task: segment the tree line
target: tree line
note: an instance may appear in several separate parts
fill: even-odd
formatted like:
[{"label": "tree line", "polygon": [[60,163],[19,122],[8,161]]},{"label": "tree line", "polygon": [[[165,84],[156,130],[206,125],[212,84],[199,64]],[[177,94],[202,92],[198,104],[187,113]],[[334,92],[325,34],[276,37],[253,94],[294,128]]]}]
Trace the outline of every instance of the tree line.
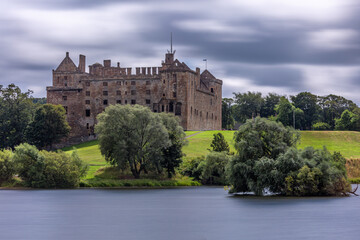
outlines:
[{"label": "tree line", "polygon": [[52,148],[53,144],[59,141],[70,133],[70,127],[66,120],[65,109],[60,105],[45,104],[46,100],[45,98],[35,98],[31,97],[32,91],[21,92],[20,88],[14,84],[10,84],[7,88],[0,85],[0,149],[9,148],[13,149],[18,145],[22,143],[28,143],[34,145],[38,148],[42,149],[47,148]]},{"label": "tree line", "polygon": [[254,118],[258,116],[271,119],[282,123],[286,126],[292,126],[297,129],[304,130],[360,130],[360,109],[354,102],[343,97],[331,94],[326,96],[318,96],[308,92],[302,92],[296,95],[288,97],[279,95],[275,93],[270,93],[264,97],[260,92],[250,92],[244,93],[234,93],[234,98],[224,98],[222,102],[222,129],[233,129],[236,123],[242,124],[248,119]]}]

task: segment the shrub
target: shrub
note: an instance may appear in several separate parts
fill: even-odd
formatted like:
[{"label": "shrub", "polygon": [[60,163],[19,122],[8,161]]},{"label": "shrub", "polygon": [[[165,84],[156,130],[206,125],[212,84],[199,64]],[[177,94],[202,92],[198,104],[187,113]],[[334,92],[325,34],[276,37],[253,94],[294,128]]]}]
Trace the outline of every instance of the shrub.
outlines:
[{"label": "shrub", "polygon": [[12,151],[8,150],[0,150],[0,184],[3,182],[11,180],[15,173],[15,166],[12,157]]},{"label": "shrub", "polygon": [[205,161],[203,162],[202,169],[201,178],[203,183],[206,184],[224,185],[227,184],[225,172],[225,168],[229,160],[229,156],[224,152],[210,152],[206,157]]},{"label": "shrub", "polygon": [[27,144],[21,144],[15,148],[14,155],[14,160],[17,166],[17,170],[19,177],[23,180],[25,185],[29,187],[40,188],[70,188],[79,186],[80,178],[86,175],[88,167],[86,164],[81,161],[75,151],[71,156],[63,152],[54,152],[40,151],[34,146]]},{"label": "shrub", "polygon": [[210,146],[211,146],[213,151],[219,152],[223,152],[224,151],[228,153],[230,150],[229,146],[223,135],[220,132],[213,135],[214,137]]},{"label": "shrub", "polygon": [[193,179],[198,181],[201,180],[201,175],[202,173],[205,160],[205,157],[203,156],[200,157],[192,158],[188,160],[183,162],[181,173],[186,176],[192,177]]},{"label": "shrub", "polygon": [[312,127],[313,130],[330,130],[331,128],[331,126],[327,123],[323,122],[319,122],[312,125]]}]

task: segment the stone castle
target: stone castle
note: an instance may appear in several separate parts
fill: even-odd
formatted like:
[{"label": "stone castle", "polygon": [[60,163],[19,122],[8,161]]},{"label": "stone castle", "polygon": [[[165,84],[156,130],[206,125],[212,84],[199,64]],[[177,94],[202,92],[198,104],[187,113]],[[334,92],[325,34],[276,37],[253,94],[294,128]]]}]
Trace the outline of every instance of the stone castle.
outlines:
[{"label": "stone castle", "polygon": [[118,61],[117,66],[111,66],[111,60],[104,60],[103,64],[97,63],[89,66],[89,73],[85,71],[85,55],[79,55],[79,63],[77,67],[67,53],[64,59],[53,73],[52,86],[47,87],[47,102],[53,104],[61,104],[65,108],[68,122],[71,127],[70,139],[77,139],[86,140],[94,137],[94,126],[96,122],[96,116],[111,104],[138,104],[149,107],[154,112],[164,112],[171,113],[179,117],[181,125],[185,130],[220,130],[222,114],[222,81],[214,77],[207,69],[200,74],[200,69],[192,70],[185,63],[173,58],[175,52],[171,50],[166,55],[161,67],[136,67],[134,72],[132,68],[123,68]]}]

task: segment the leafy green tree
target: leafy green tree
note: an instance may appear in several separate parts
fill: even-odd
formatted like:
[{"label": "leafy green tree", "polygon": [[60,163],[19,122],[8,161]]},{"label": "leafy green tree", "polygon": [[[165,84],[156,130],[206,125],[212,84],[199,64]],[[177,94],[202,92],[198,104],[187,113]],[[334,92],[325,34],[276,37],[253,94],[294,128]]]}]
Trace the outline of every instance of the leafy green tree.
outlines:
[{"label": "leafy green tree", "polygon": [[246,93],[234,93],[235,105],[234,111],[235,119],[236,121],[241,122],[245,122],[247,119],[254,118],[260,114],[260,111],[264,103],[264,101],[260,92],[250,92]]},{"label": "leafy green tree", "polygon": [[313,123],[312,129],[315,130],[330,130],[331,128],[331,127],[328,123],[322,122],[318,122],[314,124]]},{"label": "leafy green tree", "polygon": [[104,112],[98,115],[98,123],[95,127],[95,132],[97,133],[101,152],[109,163],[124,169],[129,167],[134,177],[139,179],[141,172],[146,172],[151,168],[157,169],[160,164],[163,149],[171,146],[167,129],[162,122],[161,117],[157,114],[152,112],[149,108],[138,105],[112,105],[106,108]]},{"label": "leafy green tree", "polygon": [[13,155],[11,150],[0,150],[0,184],[5,181],[8,181],[12,179],[12,178],[15,174],[15,165],[12,156]]},{"label": "leafy green tree", "polygon": [[59,142],[62,138],[67,137],[70,131],[70,127],[66,120],[65,109],[61,105],[43,104],[38,107],[35,113],[34,119],[28,126],[25,133],[26,134],[26,138],[30,144],[32,144],[39,148],[44,148],[49,146],[51,150],[53,143]]},{"label": "leafy green tree", "polygon": [[34,146],[25,143],[15,147],[14,156],[13,155],[18,175],[24,182],[26,186],[36,188],[70,188],[79,186],[80,179],[85,176],[88,168],[87,164],[86,164],[80,160],[75,151],[72,155],[62,152],[54,152],[40,151]]},{"label": "leafy green tree", "polygon": [[276,110],[275,109],[278,104],[279,104],[281,96],[275,93],[269,93],[264,99],[264,103],[260,111],[261,118],[262,117],[263,117],[267,118],[276,114]]},{"label": "leafy green tree", "polygon": [[43,97],[44,98],[32,98],[32,102],[35,104],[46,104],[47,102],[47,98]]},{"label": "leafy green tree", "polygon": [[293,126],[294,120],[294,112],[295,114],[295,128],[298,129],[302,129],[303,126],[304,112],[300,109],[293,106],[286,97],[281,97],[279,103],[276,107],[275,109],[277,113],[276,120],[276,121],[280,122],[285,126]]},{"label": "leafy green tree", "polygon": [[335,120],[336,118],[340,118],[342,113],[346,110],[353,112],[357,109],[358,109],[357,105],[353,102],[341,96],[331,94],[323,97],[318,97],[319,106],[320,106],[322,114],[322,121],[327,123],[331,126],[331,130],[335,128]]},{"label": "leafy green tree", "polygon": [[161,162],[161,167],[166,169],[169,178],[171,178],[173,173],[175,175],[175,169],[179,167],[182,162],[182,158],[184,155],[182,148],[187,142],[185,138],[186,135],[182,128],[179,124],[179,118],[171,114],[163,113],[159,113],[160,117],[168,133],[169,138],[171,145],[162,149],[162,154],[160,164]]},{"label": "leafy green tree", "polygon": [[210,152],[206,157],[205,161],[202,162],[202,168],[201,166],[202,171],[201,178],[203,183],[208,184],[223,185],[227,184],[225,170],[230,158],[226,153],[227,152]]},{"label": "leafy green tree", "polygon": [[295,107],[301,109],[304,113],[304,121],[303,128],[307,129],[311,129],[312,124],[317,121],[319,120],[320,116],[319,111],[320,113],[320,108],[317,103],[318,99],[319,98],[315,95],[308,92],[301,92],[295,96],[291,96],[291,99]]},{"label": "leafy green tree", "polygon": [[26,127],[30,121],[34,105],[31,100],[29,95],[33,92],[29,90],[26,92],[21,92],[20,88],[13,84],[9,84],[7,88],[0,87],[0,149],[5,148],[13,148],[23,142],[24,142],[24,135]]},{"label": "leafy green tree", "polygon": [[223,98],[222,101],[222,129],[233,129],[235,122],[233,115],[233,110],[232,105],[234,101],[233,99],[229,98]]},{"label": "leafy green tree", "polygon": [[181,167],[181,173],[186,176],[188,176],[194,178],[194,180],[199,181],[201,180],[201,177],[203,170],[205,160],[205,156],[199,156],[201,157],[197,157],[189,159],[183,162],[182,166]]},{"label": "leafy green tree", "polygon": [[218,132],[218,133],[213,134],[213,138],[214,137],[211,144],[212,151],[219,152],[223,152],[229,153],[230,150],[229,145],[222,134],[223,133]]},{"label": "leafy green tree", "polygon": [[258,178],[255,173],[254,168],[255,164],[262,158],[275,159],[281,154],[286,152],[288,148],[295,146],[299,138],[299,134],[292,129],[284,126],[282,124],[262,118],[256,118],[253,120],[249,120],[236,131],[234,135],[235,149],[237,150],[237,154],[231,160],[227,168],[227,174],[229,182],[232,186],[231,192],[247,192],[252,191],[260,195],[263,190],[263,186],[258,185]]},{"label": "leafy green tree", "polygon": [[337,119],[335,119],[335,129],[338,130],[356,130],[357,123],[359,120],[359,116],[353,113],[348,110],[346,110],[341,114],[341,118]]}]

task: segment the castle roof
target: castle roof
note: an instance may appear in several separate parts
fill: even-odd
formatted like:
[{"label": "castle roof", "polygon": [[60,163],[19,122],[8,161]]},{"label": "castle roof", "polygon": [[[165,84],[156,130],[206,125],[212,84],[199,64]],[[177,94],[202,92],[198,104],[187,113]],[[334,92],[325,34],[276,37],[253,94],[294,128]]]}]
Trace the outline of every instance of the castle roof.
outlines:
[{"label": "castle roof", "polygon": [[67,72],[73,72],[77,71],[78,68],[76,66],[69,56],[69,54],[70,53],[66,52],[66,56],[57,68],[56,71]]},{"label": "castle roof", "polygon": [[200,88],[204,89],[209,90],[209,85],[210,81],[213,81],[217,79],[215,78],[207,69],[203,71],[200,76]]}]

